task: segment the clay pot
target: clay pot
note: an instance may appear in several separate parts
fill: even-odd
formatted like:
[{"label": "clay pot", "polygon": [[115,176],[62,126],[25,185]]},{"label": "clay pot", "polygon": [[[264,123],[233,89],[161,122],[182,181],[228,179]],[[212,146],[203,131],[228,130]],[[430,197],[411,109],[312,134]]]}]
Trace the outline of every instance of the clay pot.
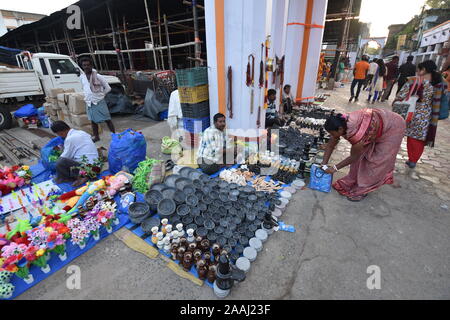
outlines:
[{"label": "clay pot", "polygon": [[216,244],[213,244],[212,249],[213,255],[216,256],[214,257],[219,256],[220,252],[220,248],[219,244],[215,243]]},{"label": "clay pot", "polygon": [[188,246],[187,252],[189,252],[193,253],[197,248],[197,244],[195,243],[190,243]]},{"label": "clay pot", "polygon": [[196,249],[193,253],[194,260],[197,262],[200,260],[201,260],[202,256],[202,251],[200,249]]},{"label": "clay pot", "polygon": [[204,260],[205,260],[207,265],[210,265],[212,261],[211,260],[211,253],[209,252],[205,252],[204,255]]},{"label": "clay pot", "polygon": [[184,247],[184,249],[187,249],[187,243],[188,243],[186,238],[185,237],[181,237],[183,238],[180,238],[179,246],[182,247]]},{"label": "clay pot", "polygon": [[209,252],[210,248],[210,243],[208,239],[203,239],[205,240],[202,240],[199,246],[202,251],[205,252]]},{"label": "clay pot", "polygon": [[186,250],[184,247],[179,247],[177,251],[177,255],[176,260],[183,261],[183,258],[185,254]]},{"label": "clay pot", "polygon": [[207,278],[208,282],[213,283],[215,282],[216,278],[216,272],[217,268],[216,265],[212,264],[214,265],[210,265],[208,269]]},{"label": "clay pot", "polygon": [[183,268],[186,272],[189,272],[193,264],[193,256],[191,252],[186,252],[184,255],[182,262]]},{"label": "clay pot", "polygon": [[177,257],[179,245],[176,243],[172,243],[171,245],[171,249],[170,251],[172,255],[172,259],[175,260],[177,260]]},{"label": "clay pot", "polygon": [[198,275],[200,280],[204,280],[207,278],[208,270],[206,263],[204,260],[200,259],[197,263],[197,269]]}]

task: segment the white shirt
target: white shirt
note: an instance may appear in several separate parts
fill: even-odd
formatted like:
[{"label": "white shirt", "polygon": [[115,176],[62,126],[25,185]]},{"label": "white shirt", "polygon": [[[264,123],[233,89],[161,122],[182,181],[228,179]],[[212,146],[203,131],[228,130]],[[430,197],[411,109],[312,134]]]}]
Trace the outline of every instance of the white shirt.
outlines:
[{"label": "white shirt", "polygon": [[97,105],[100,101],[104,99],[105,95],[111,91],[111,88],[108,83],[103,76],[97,73],[97,76],[103,87],[103,91],[98,93],[94,93],[91,91],[89,79],[88,81],[86,74],[82,74],[80,77],[81,82],[83,89],[84,95],[84,99],[88,107],[91,107],[92,104]]},{"label": "white shirt", "polygon": [[374,62],[372,62],[371,64],[370,62],[370,67],[368,73],[368,74],[373,75],[375,75],[376,72],[378,67],[378,64]]},{"label": "white shirt", "polygon": [[92,163],[99,157],[97,148],[89,134],[83,131],[79,130],[71,129],[65,139],[64,144],[64,150],[61,156],[62,157],[68,158],[81,163],[82,156],[86,156],[89,162]]},{"label": "white shirt", "polygon": [[168,113],[168,123],[171,129],[176,129],[178,125],[178,120],[183,118],[181,105],[180,101],[179,92],[180,91],[176,90],[171,93],[169,102]]}]

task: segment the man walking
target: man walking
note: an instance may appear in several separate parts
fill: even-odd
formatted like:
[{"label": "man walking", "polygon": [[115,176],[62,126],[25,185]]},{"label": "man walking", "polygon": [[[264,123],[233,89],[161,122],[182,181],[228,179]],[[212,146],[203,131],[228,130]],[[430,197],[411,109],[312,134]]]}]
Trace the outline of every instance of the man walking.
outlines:
[{"label": "man walking", "polygon": [[[368,56],[364,55],[362,58],[362,60],[356,63],[354,69],[354,80],[352,81],[351,88],[351,97],[348,102],[353,102],[353,98],[357,103],[361,89],[365,82],[370,66],[368,62]],[[357,85],[357,91],[355,96],[354,90]]]},{"label": "man walking", "polygon": [[399,74],[397,95],[399,93],[403,86],[407,81],[407,77],[411,77],[416,75],[416,66],[411,62],[415,59],[414,58],[413,56],[408,56],[407,58],[407,62],[401,65],[399,69]]},{"label": "man walking", "polygon": [[397,80],[399,73],[398,62],[399,64],[399,57],[395,55],[391,61],[391,62],[387,63],[386,66],[387,70],[386,81],[386,89],[381,101],[382,102],[383,102],[389,99],[391,93],[394,85]]},{"label": "man walking", "polygon": [[106,102],[104,99],[107,93],[111,92],[111,88],[103,76],[101,76],[93,67],[92,59],[86,57],[81,60],[81,66],[84,72],[80,77],[84,93],[88,118],[91,122],[93,133],[92,141],[96,142],[100,140],[98,123],[106,122],[110,131],[115,134],[115,129],[111,120],[111,116]]},{"label": "man walking", "polygon": [[375,59],[370,62],[370,67],[365,84],[363,90],[366,90],[367,87],[371,85],[376,72],[378,68],[377,59]]}]

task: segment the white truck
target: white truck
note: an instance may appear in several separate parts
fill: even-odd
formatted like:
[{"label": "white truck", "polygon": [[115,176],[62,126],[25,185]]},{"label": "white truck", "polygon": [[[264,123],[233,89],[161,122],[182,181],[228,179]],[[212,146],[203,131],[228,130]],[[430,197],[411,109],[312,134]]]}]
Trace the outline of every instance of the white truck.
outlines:
[{"label": "white truck", "polygon": [[[38,53],[32,54],[26,51],[17,55],[16,58],[19,68],[14,68],[0,67],[0,130],[10,128],[12,124],[12,120],[11,111],[27,103],[43,103],[45,96],[49,95],[51,89],[57,88],[68,89],[75,89],[75,92],[82,92],[82,87],[79,77],[83,72],[79,66],[68,56],[64,55],[49,53]],[[114,91],[124,92],[124,87],[117,77],[104,75],[106,79]]]}]

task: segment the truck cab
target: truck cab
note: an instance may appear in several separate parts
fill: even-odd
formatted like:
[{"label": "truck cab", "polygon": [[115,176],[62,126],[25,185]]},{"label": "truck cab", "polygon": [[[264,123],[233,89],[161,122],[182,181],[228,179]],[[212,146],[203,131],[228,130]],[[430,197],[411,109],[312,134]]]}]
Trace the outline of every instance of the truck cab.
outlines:
[{"label": "truck cab", "polygon": [[[68,56],[64,55],[49,53],[36,53],[31,55],[29,52],[24,52],[17,56],[19,67],[29,70],[31,69],[36,71],[42,84],[45,94],[49,95],[51,89],[55,88],[70,89],[75,89],[76,92],[82,92],[82,88],[79,76],[84,73],[81,68]],[[111,76],[104,76],[112,88],[122,83],[117,77]]]},{"label": "truck cab", "polygon": [[[0,68],[0,130],[10,128],[12,124],[12,117],[10,112],[24,104],[31,103],[39,104],[44,102],[45,96],[50,96],[50,90],[56,88],[69,89],[73,89],[77,92],[82,92],[82,86],[79,77],[83,72],[79,66],[69,56],[50,53],[39,53],[31,54],[28,50],[16,55],[17,64],[19,68]],[[115,93],[125,93],[125,88],[117,77],[104,75],[104,77]]]}]

